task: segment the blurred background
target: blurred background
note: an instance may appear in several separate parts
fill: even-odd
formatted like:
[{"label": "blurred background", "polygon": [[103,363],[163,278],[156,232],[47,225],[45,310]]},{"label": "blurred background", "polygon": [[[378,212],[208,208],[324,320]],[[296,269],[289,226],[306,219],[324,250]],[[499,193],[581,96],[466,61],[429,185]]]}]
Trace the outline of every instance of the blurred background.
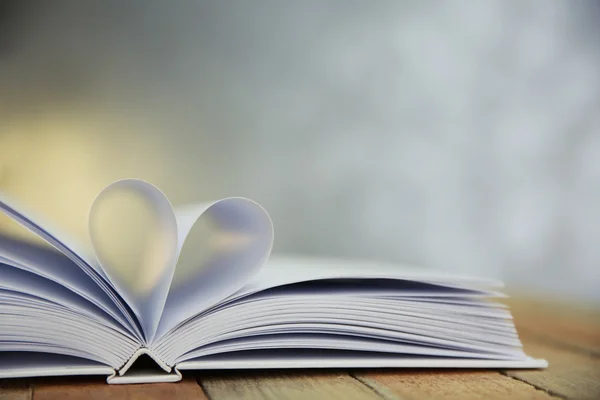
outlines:
[{"label": "blurred background", "polygon": [[[378,259],[464,273],[503,278],[510,288],[526,293],[600,304],[600,4],[596,1],[349,1],[60,1],[0,0],[0,189],[74,235],[87,238],[87,212],[97,192],[116,179],[132,177],[148,180],[162,189],[175,205],[235,195],[249,197],[264,205],[275,222],[275,252]],[[2,217],[0,230],[19,234],[13,223]]]}]

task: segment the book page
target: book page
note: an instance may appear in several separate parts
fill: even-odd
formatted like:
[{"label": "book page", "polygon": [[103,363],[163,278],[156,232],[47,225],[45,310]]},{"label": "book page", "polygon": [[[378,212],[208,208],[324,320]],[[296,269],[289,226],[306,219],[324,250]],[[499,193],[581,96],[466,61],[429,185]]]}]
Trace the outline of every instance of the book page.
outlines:
[{"label": "book page", "polygon": [[121,324],[92,303],[57,283],[27,271],[9,266],[5,264],[0,264],[0,353],[8,351],[58,353],[78,356],[105,363],[118,368],[139,346],[139,341]]},{"label": "book page", "polygon": [[[494,280],[465,276],[460,276],[427,269],[392,264],[384,262],[339,259],[331,258],[317,258],[298,256],[271,255],[267,263],[251,281],[227,300],[230,300],[272,288],[303,282],[340,279],[392,279],[443,285],[446,289],[451,287],[475,289],[479,288],[487,295],[504,296],[500,293],[492,292],[488,288],[499,288],[503,286],[502,282]],[[437,290],[437,296],[450,295]]]},{"label": "book page", "polygon": [[35,215],[34,211],[25,208],[9,197],[0,193],[0,212],[2,212],[34,233],[56,248],[67,257],[77,264],[84,272],[93,278],[102,277],[106,283],[108,282],[103,270],[97,262],[91,249],[58,229],[39,216]]},{"label": "book page", "polygon": [[90,210],[89,221],[90,238],[97,260],[113,286],[132,310],[141,326],[145,343],[150,342],[155,334],[164,306],[174,272],[177,254],[177,225],[172,206],[166,197],[158,188],[147,182],[135,179],[125,179],[113,183],[104,188],[94,201]]},{"label": "book page", "polygon": [[56,354],[25,352],[0,352],[0,378],[15,378],[36,376],[87,375],[110,375],[115,372],[111,367],[102,363],[78,357]]},{"label": "book page", "polygon": [[220,301],[246,284],[260,269],[269,256],[273,241],[273,229],[271,221],[265,210],[253,201],[242,198],[230,198],[211,203],[200,204],[176,208],[178,228],[178,261],[157,335],[159,337],[184,320],[194,316]]},{"label": "book page", "polygon": [[56,283],[32,273],[0,263],[0,290],[12,291],[41,298],[49,301],[55,304],[92,317],[97,320],[102,321],[107,325],[124,333],[129,332],[112,317],[99,307],[88,300]]},{"label": "book page", "polygon": [[[0,263],[30,272],[56,283],[95,305],[117,321],[135,335],[136,333],[114,303],[102,289],[70,259],[63,254],[49,249],[0,235]],[[55,285],[50,285],[59,291],[63,289]]]},{"label": "book page", "polygon": [[[95,259],[92,252],[88,248],[46,222],[33,212],[18,204],[12,199],[0,193],[0,212],[2,212],[12,219],[40,237],[54,247],[69,259],[86,274],[103,291],[116,306],[131,328],[139,338],[141,336],[141,332],[135,320],[119,295],[99,264]],[[58,271],[46,271],[51,275]],[[37,266],[43,269],[44,263]]]}]

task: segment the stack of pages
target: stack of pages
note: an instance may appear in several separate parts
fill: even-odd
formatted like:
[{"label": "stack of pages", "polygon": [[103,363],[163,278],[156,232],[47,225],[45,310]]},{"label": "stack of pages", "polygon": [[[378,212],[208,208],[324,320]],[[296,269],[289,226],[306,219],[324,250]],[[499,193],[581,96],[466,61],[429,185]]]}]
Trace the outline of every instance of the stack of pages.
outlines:
[{"label": "stack of pages", "polygon": [[[182,379],[181,371],[205,369],[310,368],[398,368],[402,367],[455,368],[544,368],[546,361],[533,359],[524,354],[508,308],[494,300],[503,296],[496,281],[456,276],[383,263],[270,256],[274,231],[269,216],[258,204],[241,197],[174,209],[160,190],[140,180],[122,180],[104,188],[92,206],[89,220],[91,245],[88,249],[57,231],[5,196],[0,196],[0,210],[52,246],[44,246],[0,235],[0,378],[59,375],[107,375],[109,383],[172,382]],[[112,257],[110,238],[101,232],[108,204],[120,204],[133,196],[151,209],[158,233],[146,240],[145,253],[134,259],[134,275],[123,273],[123,265]],[[194,243],[194,226],[208,222],[211,230],[202,243]],[[183,257],[188,246],[208,248],[206,255]],[[135,222],[120,215],[118,221],[124,230]]]}]

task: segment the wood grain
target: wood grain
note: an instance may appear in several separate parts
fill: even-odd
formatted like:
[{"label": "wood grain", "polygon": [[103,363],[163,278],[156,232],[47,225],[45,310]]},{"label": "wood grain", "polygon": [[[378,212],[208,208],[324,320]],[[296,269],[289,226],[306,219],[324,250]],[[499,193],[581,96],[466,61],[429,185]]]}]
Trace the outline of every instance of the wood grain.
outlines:
[{"label": "wood grain", "polygon": [[528,384],[503,375],[496,371],[455,371],[451,370],[439,371],[424,370],[418,371],[411,370],[409,371],[373,372],[359,373],[355,375],[359,380],[375,390],[386,400],[397,399],[409,400],[414,399],[448,399],[452,400],[487,399],[553,399],[551,395]]},{"label": "wood grain", "polygon": [[32,390],[29,384],[26,381],[18,379],[20,380],[0,380],[0,400],[28,400],[32,398]]},{"label": "wood grain", "polygon": [[538,343],[525,341],[525,349],[528,354],[535,357],[544,358],[549,361],[549,367],[544,370],[507,370],[505,374],[531,384],[550,393],[568,398],[579,399],[600,399],[600,358]]},{"label": "wood grain", "polygon": [[572,305],[553,301],[542,301],[534,299],[526,299],[520,298],[507,300],[520,336],[523,341],[536,342],[543,342],[548,344],[598,356],[600,356],[600,311],[576,305]]},{"label": "wood grain", "polygon": [[567,398],[584,399],[600,399],[600,313],[596,310],[560,303],[521,299],[510,303],[517,328],[527,354],[548,360],[550,368],[543,370],[519,370],[505,371],[506,375],[528,383],[554,394]]},{"label": "wood grain", "polygon": [[62,378],[54,380],[44,380],[35,383],[33,391],[33,400],[73,400],[77,399],[96,400],[109,400],[132,399],[140,400],[165,399],[189,399],[208,400],[201,388],[193,378],[184,379],[181,383],[172,383],[128,385],[109,385],[103,380],[96,380],[84,379],[74,383],[74,379],[66,379]]},{"label": "wood grain", "polygon": [[343,400],[360,399],[382,399],[379,395],[363,384],[346,373],[273,373],[269,374],[263,373],[250,373],[245,375],[217,376],[203,376],[199,377],[200,384],[211,399],[225,400],[234,399],[285,399],[294,400],[339,399]]}]

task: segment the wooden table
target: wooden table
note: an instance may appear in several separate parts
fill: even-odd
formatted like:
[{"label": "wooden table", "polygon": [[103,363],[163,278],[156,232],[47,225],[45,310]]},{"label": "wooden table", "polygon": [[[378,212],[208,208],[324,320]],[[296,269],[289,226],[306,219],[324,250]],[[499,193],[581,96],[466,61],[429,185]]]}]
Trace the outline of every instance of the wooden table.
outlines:
[{"label": "wooden table", "polygon": [[52,378],[0,381],[0,400],[51,399],[209,399],[213,400],[228,399],[419,399],[494,399],[499,398],[522,399],[549,399],[554,398],[583,399],[600,399],[600,311],[532,301],[512,301],[511,305],[520,335],[526,350],[530,355],[548,360],[551,366],[545,370],[487,370],[483,371],[431,370],[296,371],[240,372],[217,373],[201,372],[194,376],[187,371],[183,382],[171,384],[116,386],[107,385],[102,378]]}]

